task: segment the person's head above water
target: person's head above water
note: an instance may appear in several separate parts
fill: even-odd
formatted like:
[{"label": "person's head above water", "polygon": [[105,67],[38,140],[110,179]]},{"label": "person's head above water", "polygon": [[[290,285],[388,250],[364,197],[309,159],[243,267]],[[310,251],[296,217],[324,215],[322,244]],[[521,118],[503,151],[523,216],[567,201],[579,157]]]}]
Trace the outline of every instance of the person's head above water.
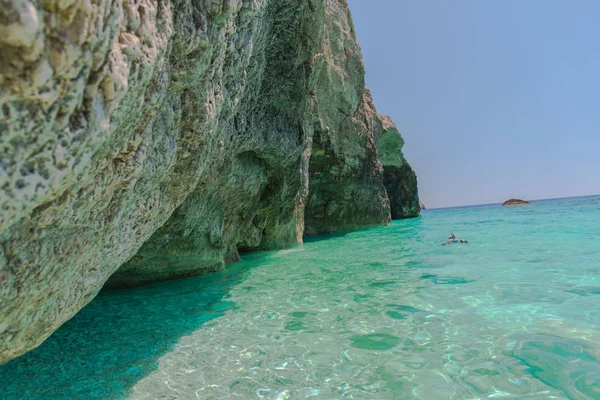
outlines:
[{"label": "person's head above water", "polygon": [[455,239],[456,238],[454,234],[451,232],[450,233],[449,239]]}]

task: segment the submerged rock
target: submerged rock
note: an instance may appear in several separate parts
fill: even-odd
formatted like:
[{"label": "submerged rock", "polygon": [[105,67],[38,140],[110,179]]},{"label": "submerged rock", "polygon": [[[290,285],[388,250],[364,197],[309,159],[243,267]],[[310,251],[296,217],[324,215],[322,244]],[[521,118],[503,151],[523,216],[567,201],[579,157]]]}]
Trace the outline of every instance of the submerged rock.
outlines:
[{"label": "submerged rock", "polygon": [[354,336],[350,345],[355,348],[366,350],[379,351],[383,351],[391,349],[399,345],[401,341],[399,337],[393,335],[381,333],[375,333],[359,336]]},{"label": "submerged rock", "polygon": [[521,205],[530,204],[530,202],[528,201],[523,200],[519,199],[511,199],[506,201],[501,205],[504,206],[510,206]]},{"label": "submerged rock", "polygon": [[419,215],[416,176],[400,152],[404,142],[390,120],[377,113],[364,83],[364,69],[346,1],[230,0],[170,1],[66,2],[47,0],[42,7],[31,1],[8,2],[0,12],[0,210],[0,364],[33,348],[90,301],[105,284],[110,287],[131,286],[214,271],[239,258],[238,250],[278,248],[300,243],[304,235],[389,223],[389,219]]}]

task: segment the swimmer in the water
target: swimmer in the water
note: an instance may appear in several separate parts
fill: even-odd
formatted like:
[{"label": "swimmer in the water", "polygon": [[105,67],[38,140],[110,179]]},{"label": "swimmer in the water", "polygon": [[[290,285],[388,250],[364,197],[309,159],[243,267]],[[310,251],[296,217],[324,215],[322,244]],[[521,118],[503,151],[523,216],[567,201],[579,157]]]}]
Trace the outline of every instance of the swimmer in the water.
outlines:
[{"label": "swimmer in the water", "polygon": [[445,244],[458,243],[468,243],[468,241],[466,240],[461,239],[457,239],[455,235],[451,232],[450,231],[450,235]]}]

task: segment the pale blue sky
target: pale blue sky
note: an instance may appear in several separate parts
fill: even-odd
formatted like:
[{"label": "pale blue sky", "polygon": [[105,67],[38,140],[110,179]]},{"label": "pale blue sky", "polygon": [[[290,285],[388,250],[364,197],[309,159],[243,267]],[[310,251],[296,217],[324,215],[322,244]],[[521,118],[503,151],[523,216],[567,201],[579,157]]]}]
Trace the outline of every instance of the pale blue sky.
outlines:
[{"label": "pale blue sky", "polygon": [[371,88],[378,111],[390,115],[405,138],[405,154],[418,174],[421,200],[426,206],[433,207],[501,202],[512,197],[531,199],[562,197],[600,193],[600,0],[349,0],[367,71],[367,84]]}]

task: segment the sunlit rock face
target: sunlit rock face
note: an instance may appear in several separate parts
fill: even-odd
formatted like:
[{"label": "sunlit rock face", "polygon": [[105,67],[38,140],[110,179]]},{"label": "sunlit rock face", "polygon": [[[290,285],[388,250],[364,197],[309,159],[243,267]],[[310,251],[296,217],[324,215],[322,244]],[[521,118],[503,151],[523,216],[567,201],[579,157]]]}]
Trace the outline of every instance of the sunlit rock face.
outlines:
[{"label": "sunlit rock face", "polygon": [[[308,200],[305,215],[305,234],[310,235],[334,232],[387,223],[393,219],[420,215],[416,176],[402,154],[403,140],[392,121],[386,116],[377,113],[370,92],[365,86],[365,73],[361,53],[348,7],[345,1],[331,1],[326,2],[323,36],[313,60],[313,90],[311,97],[313,108],[314,128],[309,170],[310,179]],[[407,181],[396,182],[395,177]]]},{"label": "sunlit rock face", "polygon": [[[346,2],[339,0],[172,0],[74,1],[70,0],[5,1],[0,9],[0,345],[0,363],[30,351],[92,299],[103,286],[116,287],[131,286],[214,271],[239,258],[239,250],[268,249],[300,243],[304,235],[389,223],[395,209],[411,210],[417,198],[415,176],[401,154],[401,138],[376,111],[364,83],[364,68]],[[388,165],[405,169],[388,179]],[[379,160],[377,154],[388,151],[393,162]],[[417,216],[404,210],[400,216]],[[394,140],[384,139],[392,132]]]},{"label": "sunlit rock face", "polygon": [[417,178],[415,173],[404,157],[401,151],[404,145],[404,141],[393,122],[389,117],[380,115],[383,126],[383,133],[378,137],[377,144],[378,156],[384,168],[384,186],[390,199],[391,219],[398,219],[409,218],[419,216],[422,208],[419,200],[417,188]]}]

